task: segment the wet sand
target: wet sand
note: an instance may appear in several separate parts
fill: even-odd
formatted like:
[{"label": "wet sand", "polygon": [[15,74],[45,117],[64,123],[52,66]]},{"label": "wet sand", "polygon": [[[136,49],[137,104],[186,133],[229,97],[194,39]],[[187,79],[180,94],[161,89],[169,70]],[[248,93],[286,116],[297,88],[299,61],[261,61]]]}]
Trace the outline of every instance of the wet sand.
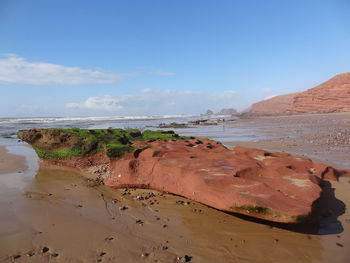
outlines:
[{"label": "wet sand", "polygon": [[[319,202],[322,209],[319,213],[320,227],[303,226],[299,227],[273,224],[239,217],[216,210],[180,197],[147,190],[119,189],[112,189],[88,180],[81,174],[71,169],[56,167],[38,167],[35,153],[29,148],[22,144],[7,147],[11,154],[25,155],[27,168],[20,174],[16,165],[11,165],[12,173],[0,174],[0,262],[180,262],[186,254],[190,262],[348,262],[350,258],[350,213],[343,208],[350,205],[350,178],[343,178],[339,181],[325,186],[326,192]],[[256,122],[257,128],[261,126],[260,121],[244,120],[239,124],[253,130]],[[275,149],[273,143],[261,141],[246,143],[259,148],[264,143],[271,149]],[[301,154],[313,153],[313,148],[306,147]],[[0,157],[13,158],[4,151]],[[279,129],[274,129],[274,136],[279,137]],[[325,159],[327,155],[318,155],[319,159]],[[231,127],[225,131],[228,137]],[[281,149],[288,152],[289,148]],[[265,119],[264,124],[269,125]]]},{"label": "wet sand", "polygon": [[0,147],[0,175],[3,174],[17,172],[21,172],[26,169],[25,161],[25,157],[18,155],[9,154],[6,148],[1,146]]}]

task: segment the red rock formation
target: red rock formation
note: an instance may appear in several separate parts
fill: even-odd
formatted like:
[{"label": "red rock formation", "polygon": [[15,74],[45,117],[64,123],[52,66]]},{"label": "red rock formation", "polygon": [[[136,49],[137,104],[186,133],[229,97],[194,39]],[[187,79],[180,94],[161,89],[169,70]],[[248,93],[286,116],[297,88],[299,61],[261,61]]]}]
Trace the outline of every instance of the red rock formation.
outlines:
[{"label": "red rock formation", "polygon": [[322,84],[306,91],[298,94],[294,97],[292,105],[287,109],[286,113],[320,113],[343,112],[350,112],[350,73],[344,73],[336,76]]},{"label": "red rock formation", "polygon": [[320,113],[343,112],[350,112],[350,73],[344,73],[338,75],[327,81],[313,88],[303,92],[295,93],[279,96],[253,104],[245,113],[252,114],[287,114],[310,113]]},{"label": "red rock formation", "polygon": [[271,115],[284,114],[288,111],[286,110],[291,107],[293,103],[295,96],[299,94],[297,93],[293,93],[289,94],[283,95],[273,97],[253,104],[251,107],[244,111],[244,113],[250,114],[265,115]]},{"label": "red rock formation", "polygon": [[282,153],[272,153],[261,150],[237,147],[233,150],[228,149],[218,143],[208,140],[201,141],[195,139],[185,141],[181,140],[173,141],[136,142],[133,146],[145,149],[136,155],[132,153],[123,156],[117,159],[110,159],[102,152],[92,155],[59,160],[42,160],[42,164],[51,164],[68,166],[76,168],[95,176],[99,175],[107,186],[118,188],[128,187],[147,188],[180,195],[218,209],[226,211],[244,214],[277,222],[299,222],[312,212],[312,204],[319,198],[321,191],[319,184],[322,178],[335,179],[339,176],[348,174],[348,171],[338,171],[325,165],[313,162],[309,159]]}]

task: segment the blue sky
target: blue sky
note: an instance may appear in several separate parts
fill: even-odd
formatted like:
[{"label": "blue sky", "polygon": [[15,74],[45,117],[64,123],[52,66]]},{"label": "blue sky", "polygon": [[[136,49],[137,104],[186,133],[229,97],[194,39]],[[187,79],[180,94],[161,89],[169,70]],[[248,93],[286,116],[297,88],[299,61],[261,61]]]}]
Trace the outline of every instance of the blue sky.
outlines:
[{"label": "blue sky", "polygon": [[225,107],[233,107],[242,110],[254,102],[271,96],[308,89],[339,73],[350,71],[350,2],[346,0],[292,0],[288,1],[272,0],[220,0],[216,1],[196,0],[127,0],[120,1],[56,0],[0,0],[0,116],[89,116],[187,114],[200,113],[210,109],[217,111]]}]

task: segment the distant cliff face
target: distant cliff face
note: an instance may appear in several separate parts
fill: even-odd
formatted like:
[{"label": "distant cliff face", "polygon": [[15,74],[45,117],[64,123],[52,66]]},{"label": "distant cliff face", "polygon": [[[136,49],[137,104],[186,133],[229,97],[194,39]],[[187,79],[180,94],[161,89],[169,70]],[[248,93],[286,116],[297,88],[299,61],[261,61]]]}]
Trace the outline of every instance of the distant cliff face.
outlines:
[{"label": "distant cliff face", "polygon": [[302,92],[283,95],[279,96],[253,104],[250,108],[245,111],[245,113],[252,114],[287,114],[310,113],[320,113],[343,112],[350,112],[350,73],[344,73],[338,75],[327,81],[311,89]]},{"label": "distant cliff face", "polygon": [[345,73],[338,75],[314,88],[308,90],[304,92],[300,93],[294,97],[292,105],[287,109],[287,113],[320,113],[343,112],[350,112],[350,73]]},{"label": "distant cliff face", "polygon": [[278,96],[265,100],[255,103],[249,108],[245,111],[243,112],[245,113],[252,114],[265,115],[284,114],[286,113],[288,109],[292,106],[293,102],[293,98],[300,93],[293,93],[289,94]]}]

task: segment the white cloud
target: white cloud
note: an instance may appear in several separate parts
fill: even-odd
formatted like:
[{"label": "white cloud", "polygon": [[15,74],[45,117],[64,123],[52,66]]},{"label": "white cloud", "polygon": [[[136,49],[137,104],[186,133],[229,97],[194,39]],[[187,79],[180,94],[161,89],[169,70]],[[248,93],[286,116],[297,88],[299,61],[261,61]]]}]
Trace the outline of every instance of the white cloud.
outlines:
[{"label": "white cloud", "polygon": [[173,76],[177,74],[173,72],[167,72],[157,71],[155,72],[150,72],[150,74],[161,76]]},{"label": "white cloud", "polygon": [[108,95],[89,97],[84,101],[78,102],[74,102],[66,104],[66,108],[80,110],[103,110],[113,112],[122,115],[134,115],[136,114],[147,115],[176,114],[187,113],[199,113],[204,112],[208,109],[219,110],[223,108],[234,107],[236,101],[235,98],[235,91],[230,90],[216,93],[209,93],[185,90],[186,91],[170,90],[144,89],[135,94],[131,94],[115,96]]},{"label": "white cloud", "polygon": [[97,70],[83,69],[79,67],[72,67],[61,65],[42,62],[29,62],[24,58],[16,56],[16,54],[3,54],[0,58],[0,83],[9,83],[35,85],[76,85],[99,84],[108,84],[117,82],[128,76],[133,76],[136,74],[128,74],[122,73],[120,74]]},{"label": "white cloud", "polygon": [[125,101],[126,97],[114,97],[107,95],[103,95],[105,96],[101,96],[91,97],[81,103],[70,103],[66,104],[67,109],[68,108],[83,108],[88,109],[107,110],[118,110],[123,108],[123,106],[119,104],[124,101]]}]

